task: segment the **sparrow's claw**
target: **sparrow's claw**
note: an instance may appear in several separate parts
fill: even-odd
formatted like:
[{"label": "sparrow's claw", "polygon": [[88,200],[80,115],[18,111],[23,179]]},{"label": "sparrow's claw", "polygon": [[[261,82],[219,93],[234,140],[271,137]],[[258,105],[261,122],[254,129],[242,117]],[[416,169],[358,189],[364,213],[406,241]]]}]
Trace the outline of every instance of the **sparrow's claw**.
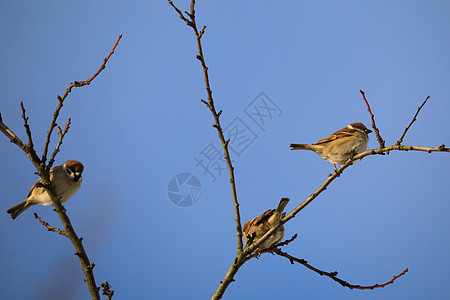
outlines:
[{"label": "sparrow's claw", "polygon": [[339,175],[336,165],[337,164],[333,164],[335,171],[335,172],[337,175],[337,177],[340,177],[340,173]]},{"label": "sparrow's claw", "polygon": [[348,160],[352,160],[353,158],[356,154],[353,150],[349,155],[348,158]]},{"label": "sparrow's claw", "polygon": [[261,255],[260,250],[258,247],[255,251],[257,254],[256,258],[260,259],[259,258]]}]

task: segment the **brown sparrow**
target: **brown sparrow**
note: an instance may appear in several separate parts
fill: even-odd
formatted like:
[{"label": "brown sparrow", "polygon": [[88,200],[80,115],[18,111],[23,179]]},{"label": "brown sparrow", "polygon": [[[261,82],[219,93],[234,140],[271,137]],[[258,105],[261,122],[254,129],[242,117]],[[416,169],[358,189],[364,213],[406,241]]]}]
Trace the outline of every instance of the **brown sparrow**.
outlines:
[{"label": "brown sparrow", "polygon": [[[263,236],[273,225],[280,221],[283,216],[283,212],[290,199],[288,198],[282,198],[279,203],[276,209],[269,209],[259,216],[245,223],[243,230],[244,240],[247,245],[252,242]],[[260,244],[258,249],[254,250],[257,252],[267,249],[274,245],[280,243],[284,236],[284,226],[282,225],[270,236],[261,244]]]},{"label": "brown sparrow", "polygon": [[314,144],[290,144],[291,150],[312,150],[329,162],[333,163],[335,169],[337,171],[336,164],[342,165],[347,159],[364,151],[367,149],[368,141],[369,139],[367,135],[373,131],[366,128],[364,124],[357,122],[348,125],[344,128],[320,140]]},{"label": "brown sparrow", "polygon": [[[61,203],[64,203],[80,188],[82,180],[81,175],[84,169],[84,167],[80,161],[70,160],[59,166],[55,167],[50,170],[50,179],[54,187],[55,191],[61,198]],[[27,199],[7,210],[7,214],[11,214],[11,218],[14,219],[28,208],[36,204],[47,205],[51,205],[53,204],[50,197],[44,187],[42,187],[42,181],[40,178],[32,187],[28,195]]]}]

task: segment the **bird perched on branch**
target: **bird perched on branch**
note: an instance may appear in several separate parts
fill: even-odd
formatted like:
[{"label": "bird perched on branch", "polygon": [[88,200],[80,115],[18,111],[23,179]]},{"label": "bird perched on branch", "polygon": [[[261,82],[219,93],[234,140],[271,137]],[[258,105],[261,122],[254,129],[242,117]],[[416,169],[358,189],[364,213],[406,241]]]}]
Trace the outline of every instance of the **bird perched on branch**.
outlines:
[{"label": "bird perched on branch", "polygon": [[314,144],[290,144],[291,150],[311,150],[315,152],[323,158],[333,164],[336,172],[337,171],[336,164],[342,165],[348,159],[366,150],[367,148],[369,138],[368,134],[372,132],[362,123],[357,122],[348,125],[344,128],[320,140]]},{"label": "bird perched on branch", "polygon": [[[279,203],[276,209],[269,209],[259,216],[249,221],[244,224],[243,232],[244,238],[246,245],[250,244],[261,237],[279,221],[283,218],[283,212],[290,199],[288,198],[282,198]],[[261,244],[260,244],[258,249],[254,250],[258,252],[267,249],[276,244],[280,243],[284,236],[284,227],[282,224],[278,229]]]},{"label": "bird perched on branch", "polygon": [[[84,167],[80,161],[70,160],[59,166],[55,167],[50,170],[50,179],[54,187],[55,191],[60,198],[61,203],[64,203],[81,187],[82,177],[81,177]],[[50,196],[42,185],[42,181],[40,178],[32,187],[28,195],[27,199],[7,210],[7,214],[11,214],[11,218],[14,219],[31,206],[38,204],[45,205],[53,205]]]}]

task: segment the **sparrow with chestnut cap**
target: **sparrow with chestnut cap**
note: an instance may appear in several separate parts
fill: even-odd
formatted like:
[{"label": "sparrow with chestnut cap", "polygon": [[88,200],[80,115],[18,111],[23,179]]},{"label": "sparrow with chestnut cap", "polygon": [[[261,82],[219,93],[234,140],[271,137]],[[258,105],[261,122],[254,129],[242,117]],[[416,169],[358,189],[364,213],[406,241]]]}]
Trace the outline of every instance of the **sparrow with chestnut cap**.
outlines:
[{"label": "sparrow with chestnut cap", "polygon": [[[61,203],[64,203],[81,187],[82,177],[81,177],[84,167],[80,161],[70,160],[59,166],[55,167],[50,170],[50,180],[54,187],[56,194],[61,197],[60,199]],[[28,195],[27,199],[7,210],[7,214],[11,214],[11,218],[14,219],[31,206],[38,204],[45,205],[54,205],[48,193],[42,185],[42,181],[40,178],[32,187]]]},{"label": "sparrow with chestnut cap", "polygon": [[[248,245],[252,242],[260,238],[272,228],[275,224],[281,220],[283,216],[283,212],[290,199],[288,198],[282,198],[279,203],[276,209],[269,209],[259,216],[245,223],[243,228],[244,242]],[[267,249],[281,242],[284,236],[284,226],[281,224],[273,234],[269,236],[266,240],[259,245],[258,249],[254,250],[257,252]]]},{"label": "sparrow with chestnut cap", "polygon": [[342,165],[348,159],[366,150],[367,148],[369,138],[368,134],[372,132],[364,124],[357,122],[348,125],[344,128],[320,140],[314,144],[290,144],[291,150],[311,150],[315,152],[323,158],[333,164],[336,172],[337,171],[336,164]]}]

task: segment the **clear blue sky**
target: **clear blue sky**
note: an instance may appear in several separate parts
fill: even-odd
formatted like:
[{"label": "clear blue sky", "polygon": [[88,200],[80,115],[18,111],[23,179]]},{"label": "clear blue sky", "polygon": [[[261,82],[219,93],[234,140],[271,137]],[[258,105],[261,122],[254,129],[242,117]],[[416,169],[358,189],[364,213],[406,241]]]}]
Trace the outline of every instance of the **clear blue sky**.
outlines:
[{"label": "clear blue sky", "polygon": [[[72,124],[56,163],[76,158],[85,164],[83,186],[65,206],[78,234],[84,238],[85,248],[94,264],[97,284],[108,280],[115,291],[114,299],[208,299],[223,278],[236,253],[234,215],[228,177],[217,173],[215,182],[196,164],[202,153],[218,144],[211,114],[199,100],[206,97],[193,34],[165,1],[79,1],[75,4],[62,1],[31,2],[3,1],[0,5],[0,111],[6,124],[25,140],[19,102],[24,101],[38,151],[42,153],[43,143],[59,95],[73,80],[86,80],[96,71],[120,34],[124,36],[104,72],[89,86],[73,90],[61,113],[60,124],[72,116]],[[224,126],[248,126],[248,136],[235,144],[233,155],[243,222],[276,205],[281,197],[291,197],[288,212],[315,190],[332,170],[332,165],[313,153],[288,151],[291,142],[313,142],[356,120],[370,126],[370,120],[358,90],[366,91],[382,135],[389,144],[395,143],[425,97],[432,96],[403,143],[424,146],[450,145],[450,83],[449,3],[441,1],[301,1],[283,4],[272,1],[197,1],[197,22],[208,26],[203,42],[214,96]],[[284,249],[326,271],[338,271],[341,278],[352,283],[365,285],[385,282],[408,266],[408,274],[387,288],[371,291],[349,290],[298,265],[292,266],[286,259],[268,254],[242,267],[223,299],[438,299],[448,298],[450,255],[449,154],[435,153],[392,152],[389,156],[369,157],[350,168],[334,184],[286,226],[286,238],[298,232],[300,238]],[[89,294],[70,241],[46,230],[33,218],[34,211],[51,224],[59,226],[58,216],[48,207],[33,207],[12,222],[5,210],[24,199],[37,177],[28,158],[4,137],[0,135],[0,241],[0,299],[89,299]],[[175,175],[185,172],[194,175],[201,184],[201,195],[195,205],[182,208],[169,201],[168,184]],[[279,107],[261,128],[246,113],[261,91]],[[188,10],[189,1],[175,1],[180,10]],[[368,147],[378,147],[373,134]],[[184,185],[178,194],[185,195],[188,190]]]}]

